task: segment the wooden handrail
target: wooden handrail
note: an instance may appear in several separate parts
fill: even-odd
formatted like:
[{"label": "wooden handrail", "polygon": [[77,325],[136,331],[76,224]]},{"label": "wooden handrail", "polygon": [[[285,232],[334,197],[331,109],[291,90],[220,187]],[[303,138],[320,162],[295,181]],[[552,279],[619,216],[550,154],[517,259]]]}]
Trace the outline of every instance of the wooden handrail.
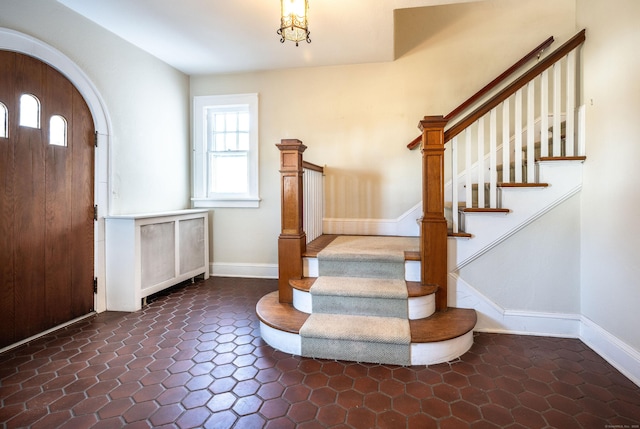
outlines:
[{"label": "wooden handrail", "polygon": [[460,105],[443,118],[449,121],[454,118],[471,105],[502,82],[509,76],[522,67],[534,57],[539,57],[545,49],[551,45],[554,41],[554,37],[552,36],[546,40],[534,49],[492,81],[475,94]]},{"label": "wooden handrail", "polygon": [[[554,42],[553,36],[551,36],[519,60],[488,84],[445,116],[444,118],[448,121],[455,117],[481,98],[484,95],[493,89],[508,77],[527,63],[535,56],[539,57],[542,52]],[[407,146],[408,149],[412,150],[419,145],[422,136],[420,135],[410,142]]]},{"label": "wooden handrail", "polygon": [[307,169],[315,171],[322,173],[324,173],[324,169],[323,167],[303,160],[302,165],[303,169]]},{"label": "wooden handrail", "polygon": [[481,117],[490,111],[512,95],[517,91],[570,52],[582,44],[586,40],[585,29],[577,34],[563,45],[541,61],[516,80],[447,130],[445,132],[445,142],[448,142]]},{"label": "wooden handrail", "polygon": [[414,149],[420,144],[422,137],[422,135],[419,135],[407,145],[407,147],[409,150],[413,150]]}]

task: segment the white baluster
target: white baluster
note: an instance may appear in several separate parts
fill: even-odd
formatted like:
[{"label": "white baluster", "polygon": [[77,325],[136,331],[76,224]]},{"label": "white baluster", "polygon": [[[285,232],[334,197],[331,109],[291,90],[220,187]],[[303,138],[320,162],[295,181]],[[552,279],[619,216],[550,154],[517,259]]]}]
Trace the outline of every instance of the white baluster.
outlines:
[{"label": "white baluster", "polygon": [[465,131],[465,167],[464,171],[465,177],[465,208],[471,208],[473,200],[472,195],[472,184],[471,169],[472,165],[471,158],[471,145],[471,125]]},{"label": "white baluster", "polygon": [[585,105],[581,105],[578,110],[578,155],[583,157],[586,153],[586,125],[585,121],[586,115],[586,109]]},{"label": "white baluster", "polygon": [[576,78],[576,54],[574,49],[567,56],[567,61],[566,94],[567,98],[566,103],[566,111],[565,144],[565,156],[573,156],[575,143],[574,137],[575,127]]},{"label": "white baluster", "polygon": [[561,107],[561,67],[560,60],[553,65],[554,76],[553,85],[553,137],[553,156],[557,157],[561,156],[561,114],[562,116]]},{"label": "white baluster", "polygon": [[496,108],[491,110],[490,114],[489,157],[489,163],[490,167],[489,174],[489,182],[490,186],[489,193],[489,208],[497,208],[497,170],[496,172],[497,164],[497,121],[496,117],[497,115]]},{"label": "white baluster", "polygon": [[478,208],[485,208],[484,182],[484,174],[485,170],[484,159],[485,135],[484,116],[478,120],[477,143],[477,182]]},{"label": "white baluster", "polygon": [[515,173],[514,181],[517,183],[522,183],[522,146],[523,148],[522,137],[523,130],[522,121],[522,89],[520,89],[516,92],[515,99],[515,115],[514,136],[515,134],[514,151]]},{"label": "white baluster", "polygon": [[540,91],[540,104],[541,108],[540,113],[540,131],[541,157],[548,157],[549,153],[548,151],[549,143],[549,74],[548,69],[541,74]]},{"label": "white baluster", "polygon": [[535,183],[535,105],[535,88],[534,81],[530,81],[527,86],[528,93],[527,94],[527,139],[526,148],[527,157],[526,161],[527,171],[527,183]]},{"label": "white baluster", "polygon": [[510,164],[511,160],[510,145],[510,106],[509,99],[507,99],[503,102],[502,109],[503,116],[502,121],[502,137],[503,172],[503,176],[502,181],[505,183],[509,183],[511,181],[510,174]]},{"label": "white baluster", "polygon": [[458,222],[458,153],[458,138],[457,136],[453,138],[451,146],[451,155],[452,173],[451,177],[452,189],[452,204],[451,208],[452,226],[453,233],[457,233],[459,231]]}]

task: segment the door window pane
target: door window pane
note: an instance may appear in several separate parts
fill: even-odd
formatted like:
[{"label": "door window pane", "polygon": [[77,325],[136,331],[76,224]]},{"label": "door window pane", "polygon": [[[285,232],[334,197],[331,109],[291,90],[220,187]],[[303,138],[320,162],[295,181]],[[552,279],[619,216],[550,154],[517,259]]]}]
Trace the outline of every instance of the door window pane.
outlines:
[{"label": "door window pane", "polygon": [[57,115],[53,115],[50,120],[49,133],[49,144],[59,146],[67,146],[67,123],[64,117]]},{"label": "door window pane", "polygon": [[19,125],[21,126],[33,128],[40,128],[40,103],[38,99],[34,96],[29,94],[23,94],[20,98],[20,114]]},{"label": "door window pane", "polygon": [[8,110],[4,104],[0,102],[0,138],[7,138],[8,136]]}]

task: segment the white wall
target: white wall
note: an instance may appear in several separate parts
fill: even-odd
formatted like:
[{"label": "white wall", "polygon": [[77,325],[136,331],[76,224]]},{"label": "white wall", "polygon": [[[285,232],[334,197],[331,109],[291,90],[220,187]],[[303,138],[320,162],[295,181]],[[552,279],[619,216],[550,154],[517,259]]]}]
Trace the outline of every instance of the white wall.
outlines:
[{"label": "white wall", "polygon": [[459,271],[459,276],[496,304],[504,309],[534,312],[580,314],[580,195],[578,194],[564,202]]},{"label": "white wall", "polygon": [[111,213],[116,214],[178,209],[189,206],[189,118],[188,77],[63,6],[54,0],[32,0],[26,1],[0,0],[0,26],[27,34],[52,46],[71,58],[88,76],[104,99],[113,126],[111,139],[110,158],[112,200]]},{"label": "white wall", "polygon": [[640,235],[640,201],[638,167],[640,156],[640,58],[637,51],[640,44],[640,3],[636,0],[577,0],[578,25],[587,29],[587,41],[584,48],[584,92],[587,105],[587,161],[585,165],[582,198],[581,248],[582,314],[610,333],[622,340],[640,353],[640,310],[640,254],[638,242]]},{"label": "white wall", "polygon": [[[256,92],[260,94],[260,193],[263,200],[260,209],[215,209],[213,216],[213,260],[217,263],[277,263],[277,238],[280,231],[280,198],[278,152],[274,145],[284,138],[298,138],[308,146],[304,159],[326,166],[326,187],[328,195],[325,218],[396,218],[420,201],[420,153],[406,150],[406,144],[419,134],[417,123],[426,114],[446,114],[551,35],[556,36],[557,46],[575,34],[575,0],[490,0],[481,2],[396,11],[396,62],[223,75],[193,76],[191,80],[191,96]],[[294,48],[290,55],[299,55]]]}]

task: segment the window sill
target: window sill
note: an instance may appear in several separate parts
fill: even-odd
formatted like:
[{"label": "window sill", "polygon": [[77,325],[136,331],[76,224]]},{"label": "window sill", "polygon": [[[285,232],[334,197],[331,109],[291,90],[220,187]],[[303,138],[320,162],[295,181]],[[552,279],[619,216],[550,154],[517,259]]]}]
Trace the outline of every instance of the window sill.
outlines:
[{"label": "window sill", "polygon": [[260,198],[254,197],[250,197],[246,198],[222,199],[215,199],[193,198],[191,199],[193,208],[259,208],[260,204]]}]

